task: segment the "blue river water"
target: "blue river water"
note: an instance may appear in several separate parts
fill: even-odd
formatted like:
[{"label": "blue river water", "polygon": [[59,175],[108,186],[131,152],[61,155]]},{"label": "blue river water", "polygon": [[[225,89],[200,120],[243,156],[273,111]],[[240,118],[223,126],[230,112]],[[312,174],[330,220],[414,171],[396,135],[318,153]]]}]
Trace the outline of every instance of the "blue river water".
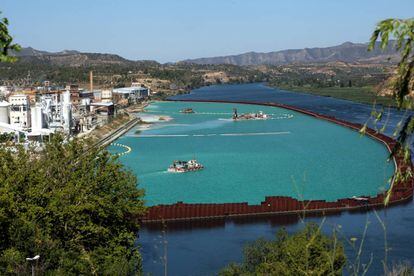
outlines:
[{"label": "blue river water", "polygon": [[[213,275],[230,262],[238,262],[242,260],[242,251],[245,244],[255,240],[260,237],[273,238],[280,228],[284,227],[291,233],[303,227],[304,223],[311,221],[322,223],[324,232],[331,233],[333,228],[339,229],[340,235],[345,243],[346,253],[351,265],[356,257],[355,249],[345,241],[355,237],[357,246],[363,239],[362,263],[368,263],[371,257],[373,259],[368,275],[378,275],[383,273],[382,261],[385,257],[384,242],[384,231],[376,215],[386,224],[386,237],[388,245],[388,251],[387,258],[389,263],[404,261],[414,262],[414,205],[410,202],[405,204],[377,211],[345,213],[324,217],[314,217],[300,218],[296,216],[276,216],[246,219],[233,219],[169,224],[165,227],[150,225],[143,226],[139,234],[139,242],[143,259],[144,273],[155,275],[163,275],[166,263],[168,275]],[[269,88],[262,84],[244,84],[242,85],[223,85],[206,87],[192,91],[190,94],[177,96],[173,99],[210,100],[225,100],[259,102],[275,102],[287,104],[358,123],[367,123],[373,127],[381,128],[385,124],[385,133],[391,135],[402,118],[406,116],[405,112],[385,108],[385,114],[382,121],[377,125],[373,125],[373,120],[368,119],[373,107],[348,101],[285,91]],[[366,236],[362,238],[365,226],[369,227]],[[369,178],[360,173],[359,177],[363,180]],[[160,130],[153,130],[156,136]],[[355,161],[361,156],[355,156]],[[162,261],[165,255],[167,261]],[[354,180],[359,176],[353,175]]]},{"label": "blue river water", "polygon": [[[251,204],[259,204],[268,196],[290,196],[295,198],[313,200],[322,199],[332,201],[341,198],[364,195],[374,196],[387,188],[388,183],[395,169],[393,162],[387,162],[389,152],[382,143],[347,128],[282,108],[252,105],[217,103],[173,102],[156,102],[148,106],[142,116],[163,116],[172,120],[158,122],[136,135],[134,129],[116,141],[131,148],[131,152],[120,157],[121,162],[134,171],[139,178],[140,186],[146,190],[146,205],[171,204],[180,201],[187,203],[218,203],[247,202]],[[166,170],[173,160],[189,160],[195,156],[206,168],[197,172],[182,174],[168,173]],[[242,121],[235,122],[231,119],[233,107],[240,113],[248,113],[261,111],[271,116],[268,120]],[[178,112],[190,105],[196,111],[192,114],[185,114]],[[109,149],[115,151],[116,146]]]}]

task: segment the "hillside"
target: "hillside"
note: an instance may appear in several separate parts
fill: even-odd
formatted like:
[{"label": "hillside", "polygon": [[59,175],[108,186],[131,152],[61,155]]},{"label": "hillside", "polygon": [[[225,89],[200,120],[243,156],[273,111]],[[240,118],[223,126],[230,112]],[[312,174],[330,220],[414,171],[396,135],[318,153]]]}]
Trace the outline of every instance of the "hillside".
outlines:
[{"label": "hillside", "polygon": [[227,56],[183,60],[184,63],[206,64],[230,64],[242,66],[257,65],[282,65],[296,63],[312,63],[333,62],[338,61],[356,63],[385,63],[394,62],[398,59],[398,54],[394,49],[389,48],[382,52],[377,46],[373,51],[369,52],[367,50],[367,44],[347,42],[337,46],[321,48],[314,48],[294,49],[278,51],[266,53],[249,52],[243,54]]},{"label": "hillside", "polygon": [[59,52],[50,52],[37,50],[30,47],[22,48],[21,52],[13,53],[13,55],[19,57],[19,62],[23,63],[28,62],[34,64],[43,64],[74,67],[86,66],[109,65],[132,65],[135,61],[128,60],[118,55],[113,54],[97,53],[82,53],[77,51],[71,50],[66,50]]},{"label": "hillside", "polygon": [[[89,80],[89,71],[94,70],[94,81],[96,87],[114,87],[126,85],[132,81],[137,81],[149,87],[153,90],[168,93],[175,93],[187,91],[200,86],[219,83],[267,82],[276,87],[301,91],[328,89],[326,92],[338,94],[331,87],[376,87],[380,84],[388,84],[387,80],[395,69],[395,63],[391,62],[398,57],[396,51],[388,50],[383,53],[379,50],[367,52],[365,44],[345,43],[334,47],[297,50],[289,50],[272,53],[273,57],[283,58],[283,64],[266,64],[266,54],[255,53],[255,58],[242,55],[223,58],[227,64],[221,64],[218,58],[214,58],[218,64],[210,64],[183,62],[161,64],[155,61],[132,61],[115,54],[85,53],[65,50],[55,53],[37,50],[32,48],[24,48],[18,53],[14,54],[20,58],[13,64],[0,64],[0,84],[24,86],[37,85],[41,84],[45,79],[57,84],[76,83],[86,86]],[[390,93],[384,89],[389,89],[387,85],[380,89],[383,96]],[[236,61],[243,65],[250,64],[250,66],[240,66],[231,64]],[[240,60],[233,60],[237,56]],[[372,98],[369,94],[368,101]],[[260,62],[265,63],[256,65]]]}]

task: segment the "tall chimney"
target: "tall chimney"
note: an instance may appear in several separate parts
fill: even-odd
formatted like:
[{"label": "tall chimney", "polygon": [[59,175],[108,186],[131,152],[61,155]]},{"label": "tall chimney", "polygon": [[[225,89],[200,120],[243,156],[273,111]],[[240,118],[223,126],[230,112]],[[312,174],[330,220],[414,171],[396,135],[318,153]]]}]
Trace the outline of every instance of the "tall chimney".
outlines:
[{"label": "tall chimney", "polygon": [[90,90],[92,93],[93,89],[93,71],[90,71]]}]

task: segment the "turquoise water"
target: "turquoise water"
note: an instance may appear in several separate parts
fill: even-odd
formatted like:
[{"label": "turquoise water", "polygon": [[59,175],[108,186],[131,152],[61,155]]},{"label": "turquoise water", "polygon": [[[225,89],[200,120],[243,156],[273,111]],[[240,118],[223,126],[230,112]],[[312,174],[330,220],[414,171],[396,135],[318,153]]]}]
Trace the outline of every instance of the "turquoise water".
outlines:
[{"label": "turquoise water", "polygon": [[[138,177],[139,185],[145,189],[147,205],[170,204],[179,201],[190,203],[248,202],[252,204],[257,204],[264,200],[265,196],[279,195],[290,196],[300,199],[318,199],[335,200],[339,198],[363,195],[374,195],[386,188],[388,180],[394,170],[394,164],[386,162],[388,153],[385,146],[365,136],[361,137],[357,132],[320,120],[288,110],[278,108],[261,106],[213,103],[157,102],[148,107],[145,115],[159,115],[171,117],[173,120],[156,123],[149,129],[135,135],[136,128],[115,141],[133,148],[131,152],[120,157],[120,161],[129,167]],[[195,158],[206,167],[202,171],[179,174],[167,173],[166,170],[173,160],[187,160]],[[263,111],[272,115],[272,119],[264,121],[244,121],[234,122],[230,119],[234,106],[238,109],[239,113]],[[190,106],[197,112],[194,114],[180,114],[179,110]],[[118,147],[112,146],[108,149],[113,152],[125,151]]]}]

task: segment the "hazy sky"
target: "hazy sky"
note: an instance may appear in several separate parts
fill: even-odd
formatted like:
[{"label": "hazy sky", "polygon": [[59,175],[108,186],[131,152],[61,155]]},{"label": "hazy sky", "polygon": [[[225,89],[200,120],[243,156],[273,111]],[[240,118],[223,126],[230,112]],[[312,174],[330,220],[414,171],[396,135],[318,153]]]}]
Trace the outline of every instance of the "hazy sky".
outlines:
[{"label": "hazy sky", "polygon": [[99,52],[114,53],[130,59],[151,59],[163,62],[192,58],[243,53],[248,51],[265,52],[294,48],[333,46],[347,41],[358,42],[367,42],[375,24],[382,19],[393,17],[406,18],[414,16],[414,0],[201,0],[1,0],[0,9],[10,21],[11,32],[17,42],[24,46],[30,46],[39,50],[56,51],[67,49],[88,52]]}]

